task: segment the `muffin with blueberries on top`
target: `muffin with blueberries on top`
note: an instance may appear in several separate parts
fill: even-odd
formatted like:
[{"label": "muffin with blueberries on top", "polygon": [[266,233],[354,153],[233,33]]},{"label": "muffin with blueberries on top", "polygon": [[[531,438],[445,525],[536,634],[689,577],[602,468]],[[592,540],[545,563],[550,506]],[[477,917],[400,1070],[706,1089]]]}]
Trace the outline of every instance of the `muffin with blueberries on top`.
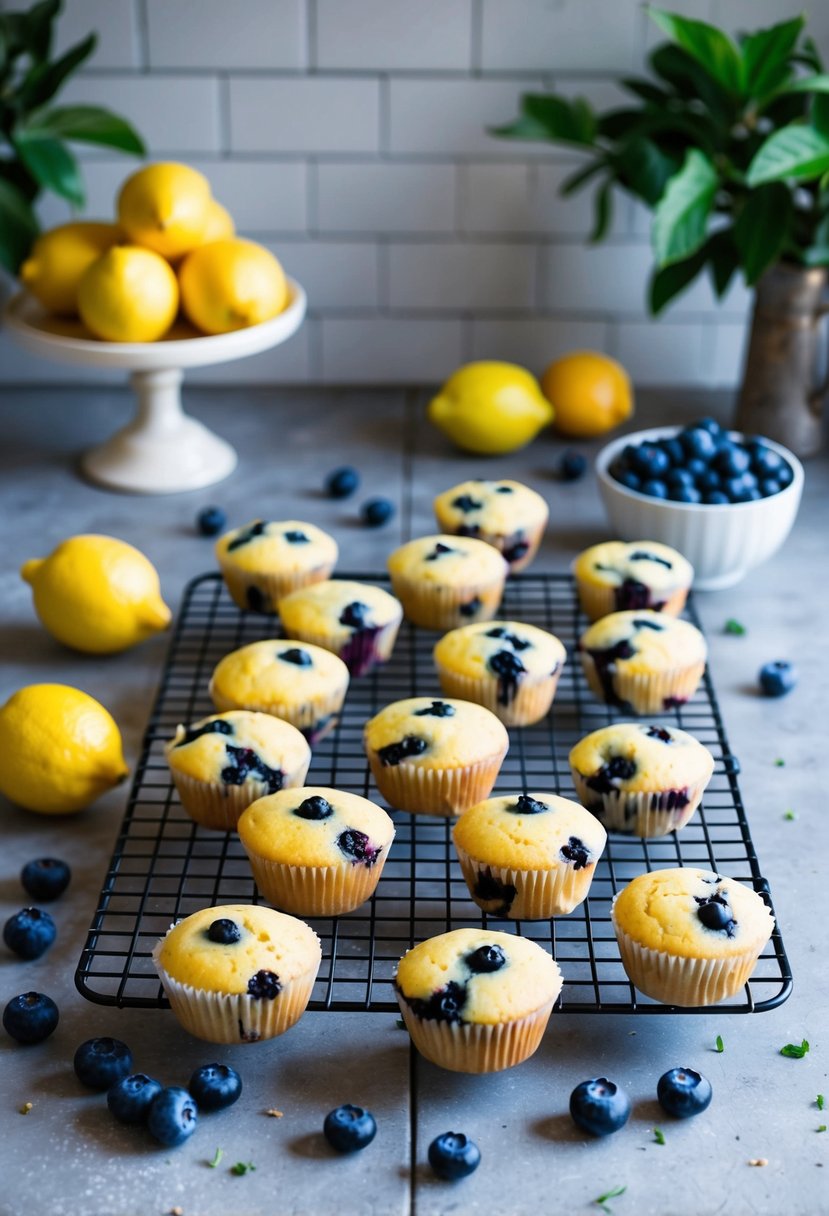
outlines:
[{"label": "muffin with blueberries on top", "polygon": [[507,563],[497,550],[479,539],[446,535],[420,537],[396,549],[387,562],[394,593],[401,602],[407,618],[423,628],[445,630],[476,621],[491,619],[496,613],[502,597],[508,569]]},{"label": "muffin with blueberries on top", "polygon": [[637,714],[657,714],[686,702],[692,697],[704,673],[707,653],[706,643],[701,632],[688,622],[649,610],[613,613],[598,620],[581,635],[578,646],[579,654],[588,684],[595,695],[609,704]]},{"label": "muffin with blueberries on top", "polygon": [[225,585],[239,608],[270,614],[276,613],[280,599],[297,589],[329,578],[337,561],[338,547],[333,538],[314,525],[294,520],[276,522],[256,520],[221,536],[214,547]]},{"label": "muffin with blueberries on top", "polygon": [[510,480],[494,481],[475,479],[461,483],[437,496],[434,502],[435,514],[440,531],[448,534],[475,537],[493,546],[502,553],[512,574],[527,567],[538,551],[549,516],[548,505],[539,493],[518,482]]},{"label": "muffin with blueberries on top", "polygon": [[363,676],[390,658],[402,618],[402,607],[396,599],[378,586],[346,580],[327,580],[295,591],[280,601],[279,613],[286,636],[316,645],[332,651],[344,661],[352,676]]},{"label": "muffin with blueberries on top", "polygon": [[583,611],[592,622],[615,611],[650,609],[675,617],[682,611],[693,580],[693,567],[680,553],[666,545],[649,541],[624,542],[608,541],[590,547],[577,556],[571,567]]}]

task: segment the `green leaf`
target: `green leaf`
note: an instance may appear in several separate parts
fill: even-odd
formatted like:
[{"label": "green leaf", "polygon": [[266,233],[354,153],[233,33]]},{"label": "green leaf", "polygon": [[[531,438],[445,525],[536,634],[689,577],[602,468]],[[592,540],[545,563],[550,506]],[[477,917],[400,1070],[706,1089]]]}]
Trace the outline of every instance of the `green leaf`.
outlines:
[{"label": "green leaf", "polygon": [[613,180],[608,178],[597,191],[594,197],[594,224],[593,229],[588,239],[590,243],[598,243],[604,238],[612,220],[612,196]]},{"label": "green leaf", "polygon": [[61,0],[42,0],[30,9],[26,15],[27,37],[28,48],[35,59],[44,61],[48,59],[51,48],[54,22],[58,15],[61,7]]},{"label": "green leaf", "polygon": [[620,149],[614,163],[621,169],[621,176],[624,183],[631,191],[651,206],[655,205],[661,197],[669,180],[677,171],[677,163],[662,151],[652,139],[636,136]]},{"label": "green leaf", "polygon": [[810,1051],[810,1045],[808,1041],[803,1039],[800,1045],[793,1044],[789,1043],[780,1049],[780,1054],[786,1058],[801,1059]]},{"label": "green leaf", "polygon": [[696,149],[689,149],[682,168],[669,182],[661,199],[655,209],[652,236],[657,265],[661,267],[683,260],[695,252],[704,243],[708,218],[712,208],[718,183],[717,171],[710,160]]},{"label": "green leaf", "polygon": [[816,1097],[815,1103],[818,1110],[821,1111],[825,1108],[825,1099],[823,1093],[818,1093]]},{"label": "green leaf", "polygon": [[501,137],[551,141],[573,144],[580,146],[593,146],[596,132],[596,118],[589,104],[582,97],[570,101],[555,94],[524,94],[521,99],[521,115],[515,122],[504,127],[490,129],[491,133]]},{"label": "green leaf", "polygon": [[217,1147],[213,1158],[207,1163],[209,1167],[214,1169],[217,1168],[223,1157],[224,1151],[221,1147]]},{"label": "green leaf", "polygon": [[657,1145],[663,1146],[666,1144],[666,1140],[665,1136],[663,1132],[660,1128],[656,1127],[653,1129],[654,1133],[654,1139]]},{"label": "green leaf", "polygon": [[817,73],[810,76],[797,78],[789,83],[782,91],[786,93],[824,93],[829,92],[829,74],[823,73]]},{"label": "green leaf", "polygon": [[819,93],[814,96],[811,107],[811,123],[820,134],[829,139],[829,94],[825,93]]},{"label": "green leaf", "polygon": [[690,258],[653,271],[649,286],[648,300],[650,312],[654,315],[658,315],[670,301],[682,292],[702,270],[707,259],[707,245],[705,245]]},{"label": "green leaf", "polygon": [[39,229],[33,209],[18,189],[11,183],[0,177],[0,264],[12,274],[16,275],[21,264],[28,254]]},{"label": "green leaf", "polygon": [[790,233],[793,210],[793,201],[789,189],[781,182],[773,182],[762,186],[750,193],[733,227],[734,241],[738,249],[748,285],[754,285],[769,266],[778,259],[786,244]]},{"label": "green leaf", "polygon": [[58,140],[48,136],[32,135],[22,131],[14,136],[15,147],[23,163],[42,187],[53,191],[77,207],[81,207],[85,200],[83,181],[76,159],[66,146]]},{"label": "green leaf", "polygon": [[661,44],[650,54],[650,64],[655,73],[671,84],[680,98],[692,104],[702,102],[712,118],[720,124],[730,124],[736,116],[736,106],[729,94],[693,57],[680,47],[672,44]]},{"label": "green leaf", "polygon": [[739,267],[739,258],[730,230],[726,229],[714,233],[707,243],[708,257],[708,264],[715,293],[718,299],[722,299],[728,290],[732,279]]},{"label": "green leaf", "polygon": [[801,251],[800,258],[802,264],[808,267],[820,267],[829,265],[829,245],[813,245],[807,249]]},{"label": "green leaf", "polygon": [[591,178],[607,167],[607,162],[603,156],[576,171],[563,181],[559,188],[559,194],[565,197],[569,196],[586,184]]},{"label": "green leaf", "polygon": [[724,1043],[721,1035],[717,1035],[715,1042],[715,1049],[717,1053],[724,1053]]},{"label": "green leaf", "polygon": [[747,183],[753,187],[766,182],[790,179],[804,181],[816,179],[829,168],[829,139],[812,127],[801,124],[792,124],[772,133],[765,141],[752,160],[747,173]]},{"label": "green leaf", "polygon": [[663,32],[698,62],[704,70],[730,93],[737,94],[741,91],[742,77],[742,66],[740,56],[733,42],[719,29],[704,22],[675,14],[647,5],[647,13]]},{"label": "green leaf", "polygon": [[22,128],[27,134],[48,135],[60,139],[106,146],[137,155],[145,155],[146,149],[141,138],[129,122],[109,110],[92,106],[71,106],[38,111],[30,117]]},{"label": "green leaf", "polygon": [[618,82],[621,87],[647,103],[651,103],[658,106],[664,105],[670,99],[670,94],[647,80],[636,78],[625,78]]},{"label": "green leaf", "polygon": [[85,39],[68,50],[61,58],[50,64],[36,66],[27,76],[20,90],[20,102],[25,109],[31,109],[44,104],[55,95],[69,75],[92,54],[97,44],[97,37],[93,32]]},{"label": "green leaf", "polygon": [[789,60],[805,23],[805,18],[801,15],[745,37],[741,43],[741,53],[744,91],[749,96],[762,96],[781,84],[789,72]]}]

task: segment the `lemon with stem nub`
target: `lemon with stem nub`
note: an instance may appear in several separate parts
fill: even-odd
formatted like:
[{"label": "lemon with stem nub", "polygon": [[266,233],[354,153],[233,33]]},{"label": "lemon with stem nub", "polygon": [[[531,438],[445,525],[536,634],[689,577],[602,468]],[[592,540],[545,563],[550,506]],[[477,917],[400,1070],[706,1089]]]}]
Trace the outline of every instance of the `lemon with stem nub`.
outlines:
[{"label": "lemon with stem nub", "polygon": [[539,383],[529,371],[510,362],[481,361],[464,365],[453,373],[430,403],[428,413],[429,419],[459,447],[466,451],[482,454],[497,454],[510,452],[526,445],[552,420],[553,410],[541,391]]},{"label": "lemon with stem nub", "polygon": [[182,307],[190,322],[205,333],[216,334],[242,329],[266,321],[280,313],[287,303],[288,293],[284,272],[279,262],[266,248],[252,241],[235,238],[215,241],[193,251],[184,261],[179,271]]},{"label": "lemon with stem nub", "polygon": [[202,243],[208,221],[211,199],[210,186],[205,176],[189,166],[174,162],[158,162],[140,169],[127,178],[120,190],[117,202],[118,220],[132,242],[152,250],[166,258],[177,259]]},{"label": "lemon with stem nub", "polygon": [[63,224],[39,236],[34,243],[30,253],[20,268],[20,278],[24,285],[49,312],[60,315],[73,316],[78,312],[78,285],[87,268],[121,238],[122,234],[117,224],[89,221]]},{"label": "lemon with stem nub", "polygon": [[167,627],[171,618],[170,610],[161,598],[158,574],[148,559],[136,548],[118,539],[102,535],[86,534],[65,539],[47,558],[27,560],[20,574],[32,586],[35,610],[43,625],[55,638],[71,648],[93,654],[115,653],[135,645]]},{"label": "lemon with stem nub", "polygon": [[59,814],[79,811],[125,778],[128,772],[123,756],[120,732],[113,718],[99,702],[81,690],[61,684],[37,684],[27,686],[14,693],[0,710],[0,792],[16,804],[42,814]]}]

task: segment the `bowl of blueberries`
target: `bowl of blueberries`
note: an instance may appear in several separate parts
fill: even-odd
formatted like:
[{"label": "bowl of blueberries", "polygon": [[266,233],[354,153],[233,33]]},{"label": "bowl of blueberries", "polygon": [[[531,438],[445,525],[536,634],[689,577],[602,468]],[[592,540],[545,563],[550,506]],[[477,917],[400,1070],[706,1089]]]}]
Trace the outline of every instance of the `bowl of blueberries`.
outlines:
[{"label": "bowl of blueberries", "polygon": [[685,427],[657,427],[626,435],[607,444],[597,456],[596,469],[601,494],[611,523],[622,540],[647,538],[668,544],[683,554],[695,568],[694,587],[705,591],[731,587],[780,548],[794,523],[802,492],[804,476],[802,465],[792,453],[772,440],[725,430],[714,418],[704,418]]}]

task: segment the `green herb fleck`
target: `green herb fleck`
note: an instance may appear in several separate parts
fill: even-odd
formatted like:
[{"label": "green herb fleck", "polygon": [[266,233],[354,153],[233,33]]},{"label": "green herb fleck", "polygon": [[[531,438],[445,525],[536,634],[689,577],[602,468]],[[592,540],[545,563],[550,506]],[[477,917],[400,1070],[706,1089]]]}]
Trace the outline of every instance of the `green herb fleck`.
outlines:
[{"label": "green herb fleck", "polygon": [[593,1203],[601,1208],[604,1213],[611,1213],[611,1210],[607,1203],[608,1200],[619,1197],[626,1192],[626,1185],[615,1187],[596,1198]]},{"label": "green herb fleck", "polygon": [[816,1129],[818,1133],[821,1133],[826,1132],[827,1128],[827,1124],[821,1124]]},{"label": "green herb fleck", "polygon": [[816,1105],[818,1110],[821,1111],[825,1108],[825,1099],[823,1093],[818,1093],[816,1097]]},{"label": "green herb fleck", "polygon": [[655,1142],[659,1145],[666,1145],[666,1140],[664,1134],[660,1128],[656,1127],[653,1129]]},{"label": "green herb fleck", "polygon": [[217,1147],[213,1159],[207,1163],[210,1168],[217,1168],[222,1159],[224,1152],[223,1148]]},{"label": "green herb fleck", "polygon": [[787,809],[782,816],[785,821],[794,821],[797,817],[795,811],[791,809]]},{"label": "green herb fleck", "polygon": [[401,1018],[397,1018],[395,1021],[395,1024],[398,1029],[405,1029],[406,1027],[405,1021]]},{"label": "green herb fleck", "polygon": [[780,1049],[780,1054],[786,1058],[801,1059],[809,1052],[810,1048],[809,1042],[803,1039],[800,1045],[789,1043]]},{"label": "green herb fleck", "polygon": [[723,631],[726,634],[734,636],[744,636],[747,632],[746,627],[734,618],[730,618],[726,620]]},{"label": "green herb fleck", "polygon": [[785,760],[781,758],[776,758],[773,764],[777,767],[785,767]]},{"label": "green herb fleck", "polygon": [[718,1035],[715,1041],[715,1049],[717,1053],[722,1053],[724,1050],[724,1043],[722,1037]]},{"label": "green herb fleck", "polygon": [[230,1173],[237,1176],[242,1176],[250,1172],[255,1171],[256,1167],[252,1162],[236,1162],[230,1169]]}]

